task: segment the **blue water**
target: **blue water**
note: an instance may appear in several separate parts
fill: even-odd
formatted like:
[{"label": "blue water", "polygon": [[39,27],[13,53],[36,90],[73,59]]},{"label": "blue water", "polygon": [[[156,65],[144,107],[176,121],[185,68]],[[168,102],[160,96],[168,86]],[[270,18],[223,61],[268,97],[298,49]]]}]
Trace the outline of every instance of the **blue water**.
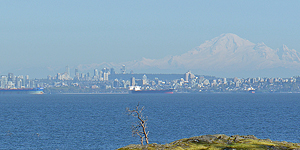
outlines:
[{"label": "blue water", "polygon": [[259,138],[268,138],[272,140],[295,142],[300,143],[300,127],[299,123],[300,105],[300,94],[258,94],[184,94],[162,95],[82,95],[0,95],[0,149],[116,149],[131,144],[139,144],[139,139],[131,135],[131,126],[136,118],[126,115],[126,107],[134,108],[138,104],[145,106],[144,115],[148,117],[149,137],[150,143],[158,143],[165,144],[183,138],[207,134],[246,135],[254,135]]}]

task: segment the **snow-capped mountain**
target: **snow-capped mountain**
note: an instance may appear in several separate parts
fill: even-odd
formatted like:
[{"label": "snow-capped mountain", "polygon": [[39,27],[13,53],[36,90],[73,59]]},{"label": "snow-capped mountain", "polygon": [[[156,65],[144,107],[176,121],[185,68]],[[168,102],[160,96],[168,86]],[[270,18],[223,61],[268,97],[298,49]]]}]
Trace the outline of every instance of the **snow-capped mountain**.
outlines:
[{"label": "snow-capped mountain", "polygon": [[155,59],[143,58],[137,62],[137,60],[120,63],[107,63],[86,65],[78,66],[81,68],[89,68],[97,66],[112,67],[119,68],[122,64],[126,64],[127,70],[134,70],[134,72],[149,73],[182,73],[190,70],[196,74],[200,74],[230,77],[238,76],[243,77],[256,77],[260,76],[271,77],[289,77],[300,74],[300,53],[293,49],[290,49],[285,45],[275,50],[262,43],[255,44],[236,35],[231,33],[227,33],[207,41],[191,50],[181,55],[169,56],[159,59]]},{"label": "snow-capped mountain", "polygon": [[300,62],[300,58],[299,57],[300,53],[293,49],[292,50],[288,49],[289,48],[285,45],[283,45],[282,48],[278,49],[277,48],[277,53],[280,59],[281,60],[287,62],[291,62],[298,63]]},{"label": "snow-capped mountain", "polygon": [[192,70],[198,73],[207,74],[211,73],[218,74],[218,73],[233,76],[234,73],[244,75],[254,73],[261,76],[269,74],[277,76],[275,72],[280,71],[278,68],[286,70],[294,71],[294,75],[298,75],[295,71],[300,70],[300,53],[293,49],[289,49],[287,46],[283,45],[283,47],[275,50],[262,43],[255,44],[236,35],[231,33],[227,33],[207,41],[190,51],[181,55],[175,56],[167,56],[161,59],[150,59],[144,58],[140,61],[135,61],[124,63],[129,67],[135,70],[144,70],[151,69],[149,70],[157,69],[166,71],[179,70],[185,71],[188,70]]}]

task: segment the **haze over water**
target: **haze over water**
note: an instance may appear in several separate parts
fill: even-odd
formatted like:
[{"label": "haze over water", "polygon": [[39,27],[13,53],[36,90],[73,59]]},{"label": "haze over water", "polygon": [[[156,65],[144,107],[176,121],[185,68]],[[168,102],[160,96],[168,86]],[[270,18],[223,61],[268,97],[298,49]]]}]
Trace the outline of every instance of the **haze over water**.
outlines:
[{"label": "haze over water", "polygon": [[148,116],[149,137],[151,143],[158,143],[165,144],[183,138],[207,134],[246,135],[254,135],[260,138],[268,138],[272,140],[295,142],[300,143],[299,107],[300,103],[298,99],[299,94],[264,94],[260,93],[254,94],[184,94],[162,95],[101,95],[97,94],[63,95],[0,95],[0,140],[1,149],[116,149],[131,144],[138,144],[140,139],[131,136],[131,126],[135,119],[126,115],[125,110],[126,106],[132,108],[139,104],[145,106],[144,115]]}]

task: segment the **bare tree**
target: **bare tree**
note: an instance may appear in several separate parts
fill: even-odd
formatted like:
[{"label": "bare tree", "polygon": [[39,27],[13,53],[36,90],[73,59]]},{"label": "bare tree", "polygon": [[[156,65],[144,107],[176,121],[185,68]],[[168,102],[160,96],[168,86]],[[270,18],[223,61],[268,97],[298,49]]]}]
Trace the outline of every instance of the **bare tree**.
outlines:
[{"label": "bare tree", "polygon": [[146,144],[149,144],[148,137],[148,133],[150,132],[146,130],[147,126],[145,125],[147,125],[146,120],[147,122],[147,117],[144,117],[142,112],[144,109],[144,107],[139,108],[139,104],[134,108],[136,109],[131,110],[128,108],[126,108],[128,115],[131,115],[137,118],[138,119],[137,123],[132,126],[132,135],[134,136],[136,135],[140,137],[141,145],[143,145],[145,139]]}]

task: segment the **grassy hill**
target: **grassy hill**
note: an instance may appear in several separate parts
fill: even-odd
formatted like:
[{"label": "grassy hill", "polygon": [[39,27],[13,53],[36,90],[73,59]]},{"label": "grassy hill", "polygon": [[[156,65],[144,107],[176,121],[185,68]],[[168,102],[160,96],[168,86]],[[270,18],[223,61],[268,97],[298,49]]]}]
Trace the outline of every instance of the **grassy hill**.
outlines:
[{"label": "grassy hill", "polygon": [[184,150],[182,149],[191,150],[243,150],[247,149],[264,150],[300,150],[300,143],[293,143],[282,141],[284,142],[273,141],[269,139],[259,139],[252,135],[242,136],[239,135],[229,136],[221,134],[214,135],[206,135],[188,138],[183,139],[172,142],[164,145],[155,143],[146,145],[129,145],[117,150]]}]

